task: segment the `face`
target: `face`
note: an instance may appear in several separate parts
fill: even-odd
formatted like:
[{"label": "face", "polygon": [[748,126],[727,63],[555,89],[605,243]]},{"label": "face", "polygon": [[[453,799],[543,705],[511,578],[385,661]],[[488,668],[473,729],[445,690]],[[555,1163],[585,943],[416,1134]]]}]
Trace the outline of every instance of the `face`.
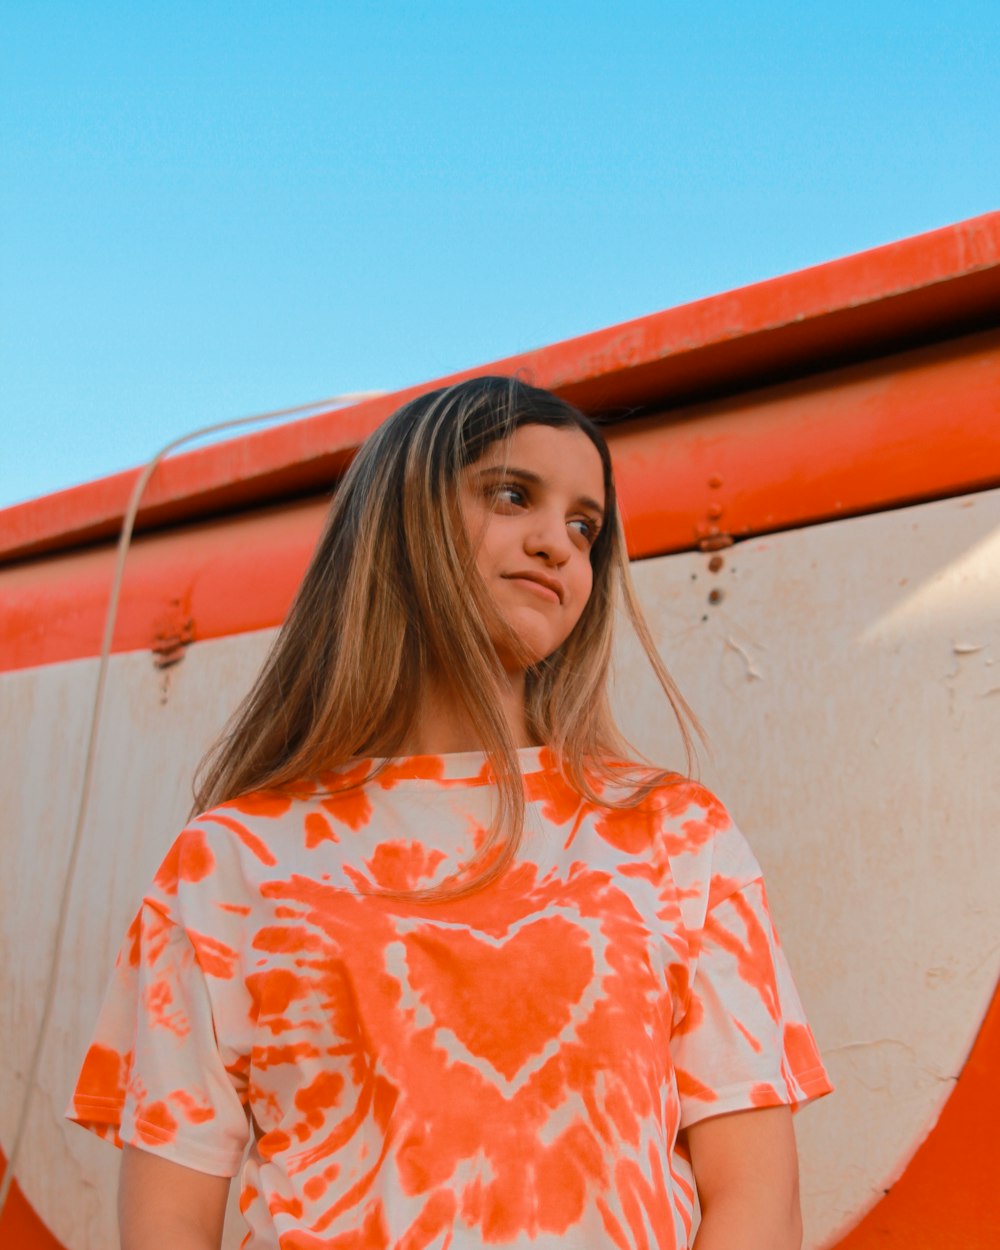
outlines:
[{"label": "face", "polygon": [[[499,613],[525,645],[533,663],[551,654],[564,642],[580,618],[592,590],[591,549],[602,524],[605,501],[603,465],[596,447],[581,430],[525,424],[517,429],[508,443],[493,444],[481,458],[463,471],[458,492],[462,515],[475,552],[477,568]],[[500,654],[507,670],[521,666]]]}]

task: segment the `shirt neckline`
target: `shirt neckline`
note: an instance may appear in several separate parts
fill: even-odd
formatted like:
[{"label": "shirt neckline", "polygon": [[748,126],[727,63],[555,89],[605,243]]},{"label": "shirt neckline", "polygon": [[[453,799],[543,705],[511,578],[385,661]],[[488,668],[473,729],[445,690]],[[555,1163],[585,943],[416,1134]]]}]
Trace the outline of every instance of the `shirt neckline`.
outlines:
[{"label": "shirt neckline", "polygon": [[[465,783],[471,785],[495,784],[495,776],[486,751],[477,751],[414,755],[389,758],[370,757],[352,762],[345,771],[382,769],[374,781],[394,784],[400,781]],[[514,753],[521,776],[530,776],[550,770],[557,762],[550,748],[542,746],[516,748]]]}]

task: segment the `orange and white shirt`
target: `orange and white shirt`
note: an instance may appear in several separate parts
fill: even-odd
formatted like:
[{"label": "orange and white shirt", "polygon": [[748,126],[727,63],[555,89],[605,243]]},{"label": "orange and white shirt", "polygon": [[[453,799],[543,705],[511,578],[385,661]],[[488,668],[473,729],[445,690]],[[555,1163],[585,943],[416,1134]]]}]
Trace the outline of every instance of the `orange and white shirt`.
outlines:
[{"label": "orange and white shirt", "polygon": [[103,1135],[213,1175],[242,1173],[240,1205],[249,1227],[245,1247],[290,1250],[470,1250],[488,1245],[542,1250],[689,1246],[694,1201],[693,1175],[679,1130],[708,1116],[754,1107],[802,1103],[831,1089],[770,919],[759,866],[721,803],[699,784],[673,775],[630,810],[590,804],[568,785],[547,748],[519,751],[527,799],[525,836],[515,861],[499,881],[465,898],[423,905],[379,894],[435,885],[470,862],[489,824],[495,789],[483,754],[405,757],[362,786],[342,787],[371,768],[228,802],[194,820],[170,849],[127,934],[68,1115]]}]

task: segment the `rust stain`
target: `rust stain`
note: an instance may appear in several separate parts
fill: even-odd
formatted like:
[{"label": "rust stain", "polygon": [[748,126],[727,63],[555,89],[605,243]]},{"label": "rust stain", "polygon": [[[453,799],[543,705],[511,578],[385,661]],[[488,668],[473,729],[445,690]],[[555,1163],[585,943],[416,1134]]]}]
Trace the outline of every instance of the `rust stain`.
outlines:
[{"label": "rust stain", "polygon": [[723,533],[714,529],[700,537],[697,544],[700,551],[705,552],[716,551],[733,545],[734,541],[732,535]]},{"label": "rust stain", "polygon": [[178,599],[171,601],[170,610],[157,624],[152,645],[154,667],[160,670],[168,669],[183,660],[186,649],[195,639],[195,624],[187,609],[187,605]]}]

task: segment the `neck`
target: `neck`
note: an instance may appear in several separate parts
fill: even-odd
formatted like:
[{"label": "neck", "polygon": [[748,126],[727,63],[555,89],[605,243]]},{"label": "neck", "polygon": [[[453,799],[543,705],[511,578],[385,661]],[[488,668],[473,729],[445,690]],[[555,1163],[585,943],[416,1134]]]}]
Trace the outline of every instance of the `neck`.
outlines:
[{"label": "neck", "polygon": [[[406,755],[445,754],[482,750],[484,745],[474,730],[464,709],[450,690],[438,681],[427,679],[419,699],[417,715],[401,747],[401,753]],[[508,675],[501,693],[503,711],[516,748],[534,745],[528,735],[525,706],[525,678],[523,672]]]}]

